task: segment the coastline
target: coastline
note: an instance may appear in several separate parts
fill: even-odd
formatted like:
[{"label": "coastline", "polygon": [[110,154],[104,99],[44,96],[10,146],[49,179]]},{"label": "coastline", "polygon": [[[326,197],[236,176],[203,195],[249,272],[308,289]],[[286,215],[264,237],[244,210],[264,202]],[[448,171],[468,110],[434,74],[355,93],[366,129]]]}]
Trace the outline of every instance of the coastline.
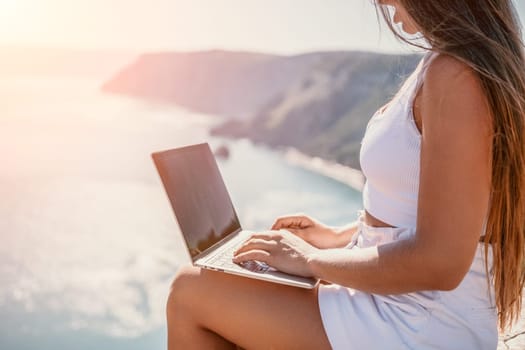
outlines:
[{"label": "coastline", "polygon": [[363,173],[360,170],[349,167],[336,162],[326,160],[319,157],[314,157],[307,155],[292,147],[288,147],[283,151],[281,151],[284,157],[287,162],[327,177],[347,185],[360,192],[362,192],[365,180]]}]

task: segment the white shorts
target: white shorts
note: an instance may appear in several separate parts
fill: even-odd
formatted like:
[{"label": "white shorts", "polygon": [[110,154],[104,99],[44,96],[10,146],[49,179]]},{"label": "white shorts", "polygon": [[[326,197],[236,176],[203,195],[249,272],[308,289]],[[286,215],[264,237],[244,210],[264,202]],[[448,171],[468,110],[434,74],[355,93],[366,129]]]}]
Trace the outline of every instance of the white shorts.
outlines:
[{"label": "white shorts", "polygon": [[[497,321],[497,313],[494,303],[494,286],[488,286],[485,273],[483,245],[479,244],[471,268],[458,288],[450,292],[434,291],[426,291],[395,295],[381,295],[368,293],[336,285],[320,285],[318,295],[320,311],[325,331],[333,349],[365,349],[370,350],[381,349],[453,349],[464,350],[496,349],[498,340]],[[362,209],[358,213],[359,227],[347,249],[360,249],[408,238],[416,232],[414,228],[371,227],[364,223]]]}]

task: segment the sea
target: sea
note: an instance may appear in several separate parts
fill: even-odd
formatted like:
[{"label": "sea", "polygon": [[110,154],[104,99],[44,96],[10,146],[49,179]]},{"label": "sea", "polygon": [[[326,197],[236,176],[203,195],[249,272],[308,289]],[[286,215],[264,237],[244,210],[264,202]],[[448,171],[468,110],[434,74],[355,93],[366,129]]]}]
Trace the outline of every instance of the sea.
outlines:
[{"label": "sea", "polygon": [[361,208],[361,193],[353,188],[287,161],[281,151],[254,144],[247,139],[233,140],[210,136],[209,129],[223,117],[192,112],[176,105],[105,93],[100,90],[101,80],[90,77],[39,76],[0,78],[0,350],[40,349],[76,349],[149,350],[166,348],[165,304],[170,282],[179,266],[189,262],[189,256],[183,245],[178,226],[150,156],[151,152],[208,141],[213,149],[223,145],[229,148],[231,157],[217,161],[243,227],[255,230],[267,230],[278,216],[296,213],[305,213],[329,225],[344,225],[356,219],[356,211]]}]

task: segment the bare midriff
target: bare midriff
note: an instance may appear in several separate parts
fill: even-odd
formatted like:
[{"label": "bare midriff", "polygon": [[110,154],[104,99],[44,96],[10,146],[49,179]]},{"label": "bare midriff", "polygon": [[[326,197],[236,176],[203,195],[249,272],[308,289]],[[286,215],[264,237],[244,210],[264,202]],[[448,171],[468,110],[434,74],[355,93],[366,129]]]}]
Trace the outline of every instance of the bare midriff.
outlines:
[{"label": "bare midriff", "polygon": [[[396,228],[396,226],[389,225],[389,224],[382,221],[376,218],[365,210],[364,211],[364,220],[367,225],[374,227],[391,227]],[[484,234],[479,238],[479,242],[484,242],[485,238]]]},{"label": "bare midriff", "polygon": [[370,226],[377,227],[395,227],[376,218],[365,210],[364,211],[365,215],[364,216],[365,223]]}]

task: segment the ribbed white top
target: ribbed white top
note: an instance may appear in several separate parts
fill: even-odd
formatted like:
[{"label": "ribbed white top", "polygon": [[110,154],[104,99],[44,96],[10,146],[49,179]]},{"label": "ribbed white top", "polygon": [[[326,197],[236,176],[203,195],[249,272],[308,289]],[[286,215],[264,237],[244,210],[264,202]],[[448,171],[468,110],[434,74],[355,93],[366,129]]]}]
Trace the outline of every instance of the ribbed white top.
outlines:
[{"label": "ribbed white top", "polygon": [[417,68],[407,80],[399,92],[383,111],[377,111],[370,120],[361,143],[360,156],[361,168],[366,178],[363,193],[363,206],[373,216],[391,225],[398,227],[416,228],[420,164],[420,157],[421,135],[414,121],[412,106],[416,93],[421,85],[430,62],[436,54],[429,52],[420,62]]}]

